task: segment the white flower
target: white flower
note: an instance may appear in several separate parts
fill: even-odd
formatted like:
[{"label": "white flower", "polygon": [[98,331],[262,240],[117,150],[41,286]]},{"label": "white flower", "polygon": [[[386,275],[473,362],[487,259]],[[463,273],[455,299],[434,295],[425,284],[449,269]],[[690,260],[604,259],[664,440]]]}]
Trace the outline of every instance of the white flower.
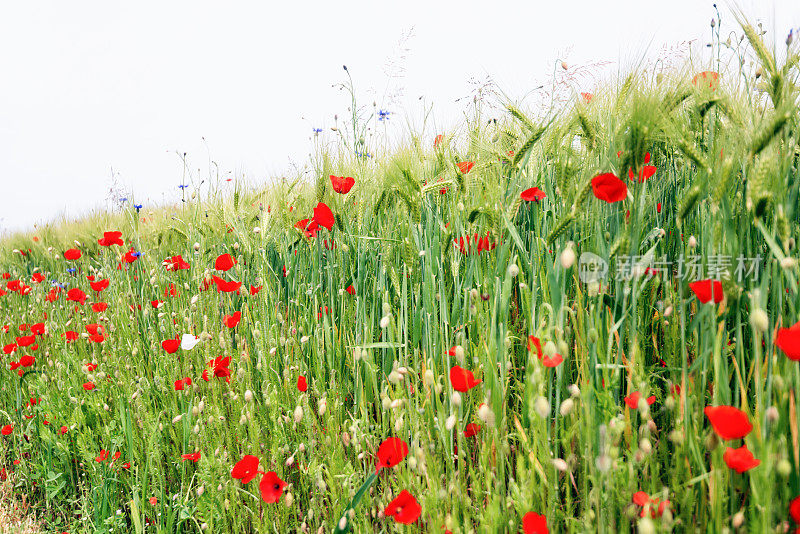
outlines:
[{"label": "white flower", "polygon": [[183,334],[181,341],[181,348],[184,350],[192,350],[200,341],[199,337],[197,337],[191,334]]}]

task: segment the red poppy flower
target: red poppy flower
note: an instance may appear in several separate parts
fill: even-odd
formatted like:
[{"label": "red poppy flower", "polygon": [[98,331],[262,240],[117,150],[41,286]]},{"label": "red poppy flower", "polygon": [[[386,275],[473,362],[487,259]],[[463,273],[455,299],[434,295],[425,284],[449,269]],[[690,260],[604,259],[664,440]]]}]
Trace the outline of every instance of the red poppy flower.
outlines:
[{"label": "red poppy flower", "polygon": [[546,517],[531,511],[525,514],[523,518],[522,526],[524,534],[550,534],[547,525]]},{"label": "red poppy flower", "polygon": [[751,452],[748,450],[746,445],[742,445],[742,447],[734,449],[729,447],[725,451],[723,455],[723,459],[728,467],[740,474],[751,469],[756,467],[760,464],[760,460],[754,458]]},{"label": "red poppy flower", "polygon": [[717,304],[723,300],[724,294],[721,282],[717,280],[706,279],[708,280],[701,280],[690,283],[689,287],[696,296],[700,302],[704,304],[709,302],[713,299],[714,303]]},{"label": "red poppy flower", "polygon": [[180,339],[174,338],[176,339],[169,339],[162,341],[161,345],[164,350],[169,354],[174,354],[180,347]]},{"label": "red poppy flower", "polygon": [[434,148],[438,148],[443,141],[444,140],[444,136],[441,134],[439,134],[435,137],[434,142]]},{"label": "red poppy flower", "polygon": [[201,457],[201,450],[200,452],[199,450],[194,453],[189,454],[185,454],[181,456],[182,460],[187,461],[185,460],[190,460],[195,463],[199,461]]},{"label": "red poppy flower", "polygon": [[88,282],[93,291],[97,292],[101,292],[110,286],[110,282],[107,278],[103,280],[95,281]]},{"label": "red poppy flower", "polygon": [[263,501],[267,503],[277,503],[279,500],[287,483],[280,479],[274,471],[270,471],[265,473],[259,485],[259,487]]},{"label": "red poppy flower", "polygon": [[227,378],[229,379],[231,372],[228,366],[230,365],[231,360],[230,356],[225,357],[219,356],[214,359],[208,362],[208,366],[212,369],[214,376],[220,378]]},{"label": "red poppy flower", "polygon": [[237,292],[240,288],[242,284],[241,282],[231,281],[227,281],[223,279],[216,276],[212,276],[213,280],[217,287],[218,292],[224,292],[228,293],[233,292]]},{"label": "red poppy flower", "polygon": [[92,305],[92,311],[96,313],[101,313],[107,310],[108,306],[108,304],[104,302],[97,302]]},{"label": "red poppy flower", "polygon": [[35,358],[29,355],[25,355],[20,358],[20,359],[18,363],[18,366],[23,368],[32,367],[35,363]]},{"label": "red poppy flower", "polygon": [[67,293],[67,300],[80,303],[82,305],[86,302],[87,296],[83,291],[77,288],[71,288]]},{"label": "red poppy flower", "polygon": [[18,347],[16,343],[11,343],[13,344],[8,344],[3,347],[3,353],[7,355],[12,353],[16,351]]},{"label": "red poppy flower", "polygon": [[67,260],[76,260],[81,258],[82,254],[80,250],[76,249],[72,248],[74,249],[69,249],[64,252],[64,258]]},{"label": "red poppy flower", "polygon": [[699,88],[707,88],[713,91],[719,87],[719,73],[712,71],[704,71],[694,76],[692,80],[693,85]]},{"label": "red poppy flower", "polygon": [[187,378],[180,379],[174,382],[174,387],[175,391],[180,391],[184,390],[185,386],[188,386],[192,384],[192,381],[190,377],[185,377]]},{"label": "red poppy flower", "polygon": [[61,426],[58,432],[59,435],[63,435],[67,433],[68,431],[68,427],[64,426]]},{"label": "red poppy flower", "polygon": [[[624,402],[630,409],[634,410],[638,408],[638,405],[641,395],[640,391],[635,391],[629,395],[624,398]],[[646,399],[647,405],[652,405],[656,400],[655,396],[651,396]]]},{"label": "red poppy flower", "polygon": [[227,328],[235,328],[239,323],[241,319],[241,313],[242,312],[238,311],[231,315],[224,315],[223,322]]},{"label": "red poppy flower", "polygon": [[297,389],[301,392],[306,392],[307,390],[307,383],[306,378],[302,375],[300,375],[297,380]]},{"label": "red poppy flower", "polygon": [[649,165],[644,165],[641,169],[637,180],[634,176],[633,168],[628,170],[629,179],[633,181],[636,179],[639,183],[643,183],[653,176],[657,170],[655,166]]},{"label": "red poppy flower", "polygon": [[221,255],[216,258],[215,263],[215,269],[222,271],[227,271],[234,267],[238,263],[236,259],[231,255],[226,253]]},{"label": "red poppy flower", "polygon": [[348,294],[353,295],[355,295],[356,291],[353,285],[351,283],[345,290]]},{"label": "red poppy flower", "polygon": [[580,92],[581,96],[583,99],[585,103],[591,103],[594,97],[592,93],[586,92]]},{"label": "red poppy flower", "polygon": [[241,479],[242,484],[246,484],[253,480],[259,474],[258,467],[259,462],[258,458],[252,455],[245,455],[240,461],[235,464],[231,472],[231,476],[235,479]]},{"label": "red poppy flower", "polygon": [[32,281],[38,284],[45,280],[45,276],[38,272],[33,274],[31,277]]},{"label": "red poppy flower", "polygon": [[99,463],[107,460],[109,456],[109,452],[101,449],[100,454],[95,459],[95,461]]},{"label": "red poppy flower", "polygon": [[481,426],[474,423],[469,423],[466,427],[464,431],[464,436],[467,437],[471,437],[477,435],[481,428]]},{"label": "red poppy flower", "polygon": [[83,384],[83,389],[87,391],[90,391],[94,389],[95,388],[95,384],[92,382],[87,382]]},{"label": "red poppy flower", "polygon": [[533,187],[525,190],[520,194],[520,198],[525,201],[538,201],[546,197],[545,192],[541,190],[537,187]]},{"label": "red poppy flower", "polygon": [[339,177],[332,175],[330,175],[332,186],[335,192],[341,194],[347,194],[355,184],[354,178],[350,177]]},{"label": "red poppy flower", "polygon": [[639,506],[644,506],[650,503],[651,500],[648,494],[642,491],[638,491],[633,494],[632,499],[633,503]]},{"label": "red poppy flower", "polygon": [[790,503],[789,510],[790,517],[791,516],[795,523],[800,524],[800,496],[796,496]]},{"label": "red poppy flower", "polygon": [[185,270],[190,269],[190,264],[183,259],[181,255],[176,255],[165,259],[162,263],[167,271],[172,271]]},{"label": "red poppy flower", "polygon": [[66,331],[62,336],[68,343],[76,341],[78,339],[79,335],[77,332],[73,331]]},{"label": "red poppy flower", "polygon": [[377,453],[378,461],[376,465],[376,473],[382,468],[391,468],[397,465],[407,456],[409,451],[407,443],[401,439],[396,437],[390,437],[383,441],[379,447]]},{"label": "red poppy flower", "polygon": [[121,238],[122,233],[118,231],[112,231],[110,232],[104,232],[104,237],[99,239],[98,240],[98,244],[102,246],[107,247],[114,245],[118,245],[122,246],[124,244]]},{"label": "red poppy flower", "polygon": [[249,292],[251,296],[257,295],[261,290],[263,286],[252,286],[251,284]]},{"label": "red poppy flower", "polygon": [[384,511],[384,515],[388,517],[393,517],[397,523],[406,524],[413,524],[419,517],[422,510],[420,505],[413,495],[404,489],[399,495],[388,504]]},{"label": "red poppy flower", "polygon": [[545,355],[542,360],[543,365],[546,367],[555,368],[563,362],[563,357],[559,354],[555,354],[552,358]]},{"label": "red poppy flower", "polygon": [[472,168],[473,168],[474,164],[474,162],[470,161],[462,161],[457,164],[458,170],[459,168],[460,173],[465,174],[469,173]]},{"label": "red poppy flower", "polygon": [[798,322],[788,328],[780,328],[777,333],[774,343],[779,347],[790,360],[796,361],[800,361],[800,322]]},{"label": "red poppy flower", "polygon": [[721,439],[726,440],[743,438],[753,429],[746,412],[732,406],[722,405],[714,407],[709,406],[704,409],[704,413],[708,418],[715,432]]},{"label": "red poppy flower", "polygon": [[131,247],[129,251],[124,254],[122,258],[122,261],[129,264],[134,262],[139,258],[140,254],[135,252],[135,248]]},{"label": "red poppy flower", "polygon": [[471,371],[464,369],[457,365],[456,365],[451,368],[450,373],[449,373],[451,384],[454,390],[461,392],[466,392],[481,383],[480,379],[475,379],[473,374]]},{"label": "red poppy flower", "polygon": [[327,228],[330,232],[335,222],[334,215],[328,206],[320,201],[313,211],[313,220],[321,226]]},{"label": "red poppy flower", "polygon": [[316,237],[319,227],[316,221],[307,218],[299,221],[293,226],[299,229],[302,231],[306,238],[312,239]]},{"label": "red poppy flower", "polygon": [[4,426],[3,426],[1,431],[2,435],[6,436],[10,435],[13,431],[13,425],[9,424]]},{"label": "red poppy flower", "polygon": [[592,188],[595,197],[608,203],[614,203],[624,200],[627,196],[627,185],[621,180],[611,173],[605,173],[595,176],[591,181]]},{"label": "red poppy flower", "polygon": [[662,209],[662,205],[661,203],[657,203],[656,209],[659,214],[661,213]]},{"label": "red poppy flower", "polygon": [[19,347],[26,347],[30,346],[34,344],[36,340],[36,335],[31,335],[27,336],[16,337],[16,342]]}]

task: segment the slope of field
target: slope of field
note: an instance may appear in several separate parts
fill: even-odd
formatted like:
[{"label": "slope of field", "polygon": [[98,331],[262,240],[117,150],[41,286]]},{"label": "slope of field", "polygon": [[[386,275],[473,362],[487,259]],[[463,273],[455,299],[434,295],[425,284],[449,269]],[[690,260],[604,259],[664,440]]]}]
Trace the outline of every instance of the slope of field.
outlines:
[{"label": "slope of field", "polygon": [[800,389],[798,306],[798,57],[796,43],[776,56],[747,25],[741,53],[756,60],[753,72],[654,77],[636,72],[602,94],[585,94],[541,121],[512,106],[502,121],[476,115],[461,135],[419,139],[392,154],[364,157],[357,123],[340,158],[320,157],[314,184],[281,182],[263,191],[237,189],[229,200],[189,185],[182,205],[154,212],[130,204],[124,212],[13,237],[0,250],[0,376],[0,477],[32,506],[45,529],[55,532],[460,532],[775,531],[800,521],[797,393]]}]

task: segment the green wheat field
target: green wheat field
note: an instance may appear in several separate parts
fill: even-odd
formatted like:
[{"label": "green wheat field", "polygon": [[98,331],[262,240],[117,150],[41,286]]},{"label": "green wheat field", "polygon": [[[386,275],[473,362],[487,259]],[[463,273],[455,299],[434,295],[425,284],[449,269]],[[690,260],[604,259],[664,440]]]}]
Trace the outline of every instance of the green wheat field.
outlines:
[{"label": "green wheat field", "polygon": [[142,207],[132,198],[122,209],[6,237],[0,249],[0,475],[6,508],[24,506],[43,532],[93,533],[400,532],[789,532],[800,525],[800,366],[800,304],[797,242],[800,213],[799,46],[791,37],[768,43],[758,29],[743,21],[731,40],[714,44],[735,51],[736,64],[678,68],[656,75],[642,68],[544,113],[510,102],[496,118],[476,111],[455,130],[413,135],[402,145],[382,152],[363,140],[370,120],[354,114],[339,126],[337,148],[313,154],[314,179],[286,178],[263,187],[184,180],[176,206]]}]

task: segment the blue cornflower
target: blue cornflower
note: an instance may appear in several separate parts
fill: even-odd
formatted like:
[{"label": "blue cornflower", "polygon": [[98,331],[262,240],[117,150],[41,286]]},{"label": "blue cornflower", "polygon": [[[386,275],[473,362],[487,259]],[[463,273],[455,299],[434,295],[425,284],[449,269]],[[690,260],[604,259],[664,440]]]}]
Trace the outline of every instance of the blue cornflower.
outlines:
[{"label": "blue cornflower", "polygon": [[124,198],[120,198],[120,203],[124,203],[128,201],[128,198],[126,197],[122,197]]},{"label": "blue cornflower", "polygon": [[67,273],[72,274],[74,274],[77,270],[74,268],[69,268],[68,270],[67,268]]},{"label": "blue cornflower", "polygon": [[316,134],[320,133],[322,132],[322,128],[312,128],[312,131]]},{"label": "blue cornflower", "polygon": [[134,208],[138,211],[137,212],[141,209],[142,209],[143,205],[141,204],[134,204]]},{"label": "blue cornflower", "polygon": [[131,255],[137,258],[141,256],[142,253],[137,251],[138,252],[133,252]]},{"label": "blue cornflower", "polygon": [[188,187],[188,185],[184,184],[178,185],[179,189],[184,189]]},{"label": "blue cornflower", "polygon": [[383,110],[379,110],[378,113],[378,120],[382,122],[389,119],[389,115],[392,113],[389,111]]},{"label": "blue cornflower", "polygon": [[62,289],[66,289],[66,284],[60,283],[58,281],[54,280],[51,281],[51,286],[54,287],[59,287]]}]

